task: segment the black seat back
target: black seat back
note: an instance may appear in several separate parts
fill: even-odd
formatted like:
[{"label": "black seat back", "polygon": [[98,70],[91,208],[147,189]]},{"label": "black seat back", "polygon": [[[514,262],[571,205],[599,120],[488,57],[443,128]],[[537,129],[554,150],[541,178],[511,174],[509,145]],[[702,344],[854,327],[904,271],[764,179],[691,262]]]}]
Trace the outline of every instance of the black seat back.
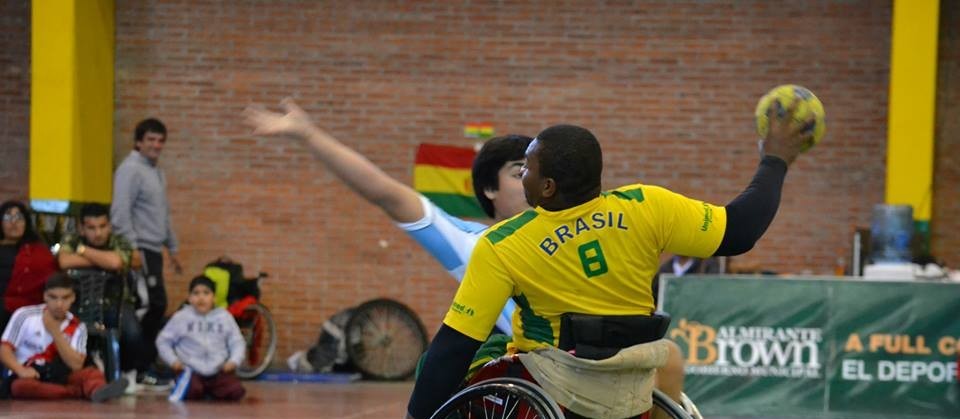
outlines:
[{"label": "black seat back", "polygon": [[119,304],[124,292],[124,282],[117,273],[96,269],[69,269],[65,272],[75,281],[76,300],[70,310],[88,327],[88,332],[92,334],[98,334],[106,323],[114,323],[112,316],[116,317],[113,312],[119,308]]}]

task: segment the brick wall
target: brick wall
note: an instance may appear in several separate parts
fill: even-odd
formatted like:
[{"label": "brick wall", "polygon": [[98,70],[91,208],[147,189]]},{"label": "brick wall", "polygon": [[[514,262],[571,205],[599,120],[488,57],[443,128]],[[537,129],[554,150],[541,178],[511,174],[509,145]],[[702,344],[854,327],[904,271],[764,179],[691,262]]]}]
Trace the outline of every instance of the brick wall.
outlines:
[{"label": "brick wall", "polygon": [[941,18],[939,44],[938,90],[937,100],[935,166],[933,191],[932,238],[931,242],[933,254],[955,269],[960,268],[960,237],[957,233],[960,229],[960,119],[956,118],[960,110],[960,2],[941,2]]},{"label": "brick wall", "polygon": [[[241,109],[249,103],[274,104],[285,95],[295,95],[323,126],[401,180],[409,181],[414,147],[422,141],[462,144],[462,124],[468,121],[492,121],[500,131],[533,134],[552,123],[571,122],[592,128],[606,148],[606,187],[642,180],[721,203],[735,196],[748,181],[756,162],[752,113],[757,98],[770,87],[786,81],[805,85],[818,93],[830,111],[829,135],[823,147],[804,157],[790,173],[780,216],[747,260],[783,272],[831,273],[836,257],[847,253],[850,225],[867,223],[870,205],[883,200],[883,188],[890,12],[872,2],[820,2],[804,7],[792,5],[656,2],[641,6],[615,2],[598,9],[593,2],[451,6],[445,2],[412,2],[395,5],[382,2],[253,2],[219,6],[213,2],[167,2],[117,3],[117,136],[120,149],[127,150],[135,121],[152,114],[166,121],[171,137],[162,162],[169,174],[174,216],[188,271],[197,273],[205,262],[224,252],[273,275],[264,296],[281,324],[281,355],[311,344],[322,321],[338,309],[383,295],[415,307],[431,331],[435,330],[456,286],[441,268],[372,206],[357,198],[315,163],[303,145],[281,139],[253,138],[239,125]],[[186,277],[172,277],[172,298],[182,298]]]},{"label": "brick wall", "polygon": [[11,199],[24,199],[28,197],[29,173],[29,123],[30,61],[30,30],[31,26],[29,1],[0,1],[0,201]]},{"label": "brick wall", "polygon": [[[438,265],[373,207],[355,196],[317,164],[303,145],[282,139],[252,138],[241,124],[240,112],[249,103],[273,105],[286,95],[294,95],[323,127],[401,180],[410,182],[414,148],[420,141],[469,145],[461,136],[464,122],[492,121],[499,132],[532,134],[559,121],[591,127],[604,146],[606,188],[640,180],[722,204],[735,196],[749,180],[756,162],[752,112],[757,98],[774,85],[793,82],[811,88],[826,104],[829,124],[826,142],[798,162],[788,176],[781,212],[763,240],[740,261],[782,272],[832,273],[837,257],[848,253],[851,228],[868,225],[871,205],[883,201],[891,4],[863,0],[793,3],[697,1],[623,2],[525,2],[520,5],[476,3],[456,7],[448,2],[304,1],[275,2],[149,1],[117,3],[116,141],[117,161],[129,151],[134,123],[150,115],[167,122],[170,141],[161,162],[169,176],[174,218],[188,272],[198,273],[204,263],[225,252],[245,263],[248,271],[270,271],[264,297],[281,326],[281,357],[311,344],[322,321],[339,309],[379,296],[393,297],[415,308],[431,332],[436,329],[456,286]],[[8,50],[25,39],[29,21],[26,7],[5,5],[4,23],[21,15],[17,39],[3,27],[4,86],[8,85],[9,61],[28,63],[26,46],[17,55]],[[956,163],[952,178],[940,174],[945,165],[939,154],[934,229],[948,224],[952,211],[942,201],[957,189]],[[0,103],[26,117],[26,98],[4,87]],[[957,259],[956,245],[944,234],[934,236],[943,257]],[[183,299],[188,276],[169,276],[172,300]],[[956,130],[940,111],[938,148]],[[956,68],[956,36],[940,44]],[[4,145],[18,136],[3,130]]]}]

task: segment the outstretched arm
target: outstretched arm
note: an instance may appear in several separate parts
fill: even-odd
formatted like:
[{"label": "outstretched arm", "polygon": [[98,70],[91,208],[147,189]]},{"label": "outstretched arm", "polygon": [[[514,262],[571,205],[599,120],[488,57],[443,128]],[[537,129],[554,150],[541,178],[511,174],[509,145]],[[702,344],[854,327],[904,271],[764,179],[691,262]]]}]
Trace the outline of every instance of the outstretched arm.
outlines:
[{"label": "outstretched arm", "polygon": [[412,222],[421,219],[424,215],[418,193],[410,187],[389,176],[369,160],[311,122],[308,115],[288,97],[281,102],[286,114],[272,112],[256,107],[249,107],[244,112],[246,123],[253,128],[255,135],[285,135],[304,140],[309,144],[321,162],[334,174],[352,189],[368,201],[378,206],[396,222]]},{"label": "outstretched arm", "polygon": [[804,144],[808,143],[813,135],[812,120],[798,122],[794,117],[796,105],[780,113],[780,104],[776,101],[768,111],[770,126],[767,137],[761,142],[762,160],[750,184],[739,196],[725,206],[727,215],[727,226],[721,243],[714,255],[719,256],[727,256],[741,254],[751,249],[764,233],[772,221],[778,209],[784,180],[789,166],[803,150]]}]

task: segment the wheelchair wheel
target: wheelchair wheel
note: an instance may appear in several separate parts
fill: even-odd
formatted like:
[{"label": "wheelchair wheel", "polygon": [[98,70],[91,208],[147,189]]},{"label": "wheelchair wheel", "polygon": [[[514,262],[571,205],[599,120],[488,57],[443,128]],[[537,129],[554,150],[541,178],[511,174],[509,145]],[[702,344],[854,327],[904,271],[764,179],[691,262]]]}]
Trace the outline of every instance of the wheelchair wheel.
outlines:
[{"label": "wheelchair wheel", "polygon": [[248,305],[237,319],[238,325],[246,342],[246,356],[243,363],[237,369],[237,376],[244,379],[251,379],[262,373],[271,363],[276,353],[277,339],[276,326],[271,314],[267,308],[257,303]]},{"label": "wheelchair wheel", "polygon": [[375,299],[362,304],[355,309],[345,328],[346,350],[353,365],[368,379],[383,380],[397,380],[406,378],[413,374],[420,357],[427,349],[427,337],[424,327],[416,314],[401,303],[387,299]]},{"label": "wheelchair wheel", "polygon": [[[563,411],[543,389],[528,381],[522,379],[505,377],[486,380],[462,390],[445,403],[432,415],[430,419],[475,419],[479,418],[560,419],[565,417]],[[671,419],[694,419],[689,413],[662,392],[654,388],[652,400],[654,407],[659,408]],[[580,417],[574,413],[571,417]]]},{"label": "wheelchair wheel", "polygon": [[462,390],[445,403],[432,415],[430,419],[476,419],[480,418],[521,419],[563,419],[564,416],[559,406],[539,387],[525,380],[514,378],[496,378],[481,382]]},{"label": "wheelchair wheel", "polygon": [[676,419],[693,419],[693,416],[668,396],[655,388],[653,391],[653,398],[652,400],[655,408],[658,408],[671,418]]},{"label": "wheelchair wheel", "polygon": [[703,418],[697,407],[694,403],[685,393],[681,393],[682,400],[681,404],[685,412],[686,412],[690,415],[692,419],[703,419]]}]

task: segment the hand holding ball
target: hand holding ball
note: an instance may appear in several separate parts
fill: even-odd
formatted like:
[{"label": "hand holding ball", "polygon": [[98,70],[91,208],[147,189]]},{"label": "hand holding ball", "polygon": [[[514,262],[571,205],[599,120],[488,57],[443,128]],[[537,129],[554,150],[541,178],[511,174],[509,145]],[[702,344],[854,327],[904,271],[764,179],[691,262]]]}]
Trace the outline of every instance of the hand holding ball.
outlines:
[{"label": "hand holding ball", "polygon": [[761,98],[757,105],[755,112],[757,131],[761,138],[767,138],[770,126],[768,112],[775,102],[779,103],[779,108],[773,108],[777,114],[771,116],[783,118],[791,107],[796,106],[792,114],[797,123],[813,119],[812,125],[806,128],[814,134],[801,146],[801,151],[807,151],[815,145],[823,138],[825,131],[825,111],[822,103],[811,91],[801,86],[793,85],[781,85],[771,90]]}]

